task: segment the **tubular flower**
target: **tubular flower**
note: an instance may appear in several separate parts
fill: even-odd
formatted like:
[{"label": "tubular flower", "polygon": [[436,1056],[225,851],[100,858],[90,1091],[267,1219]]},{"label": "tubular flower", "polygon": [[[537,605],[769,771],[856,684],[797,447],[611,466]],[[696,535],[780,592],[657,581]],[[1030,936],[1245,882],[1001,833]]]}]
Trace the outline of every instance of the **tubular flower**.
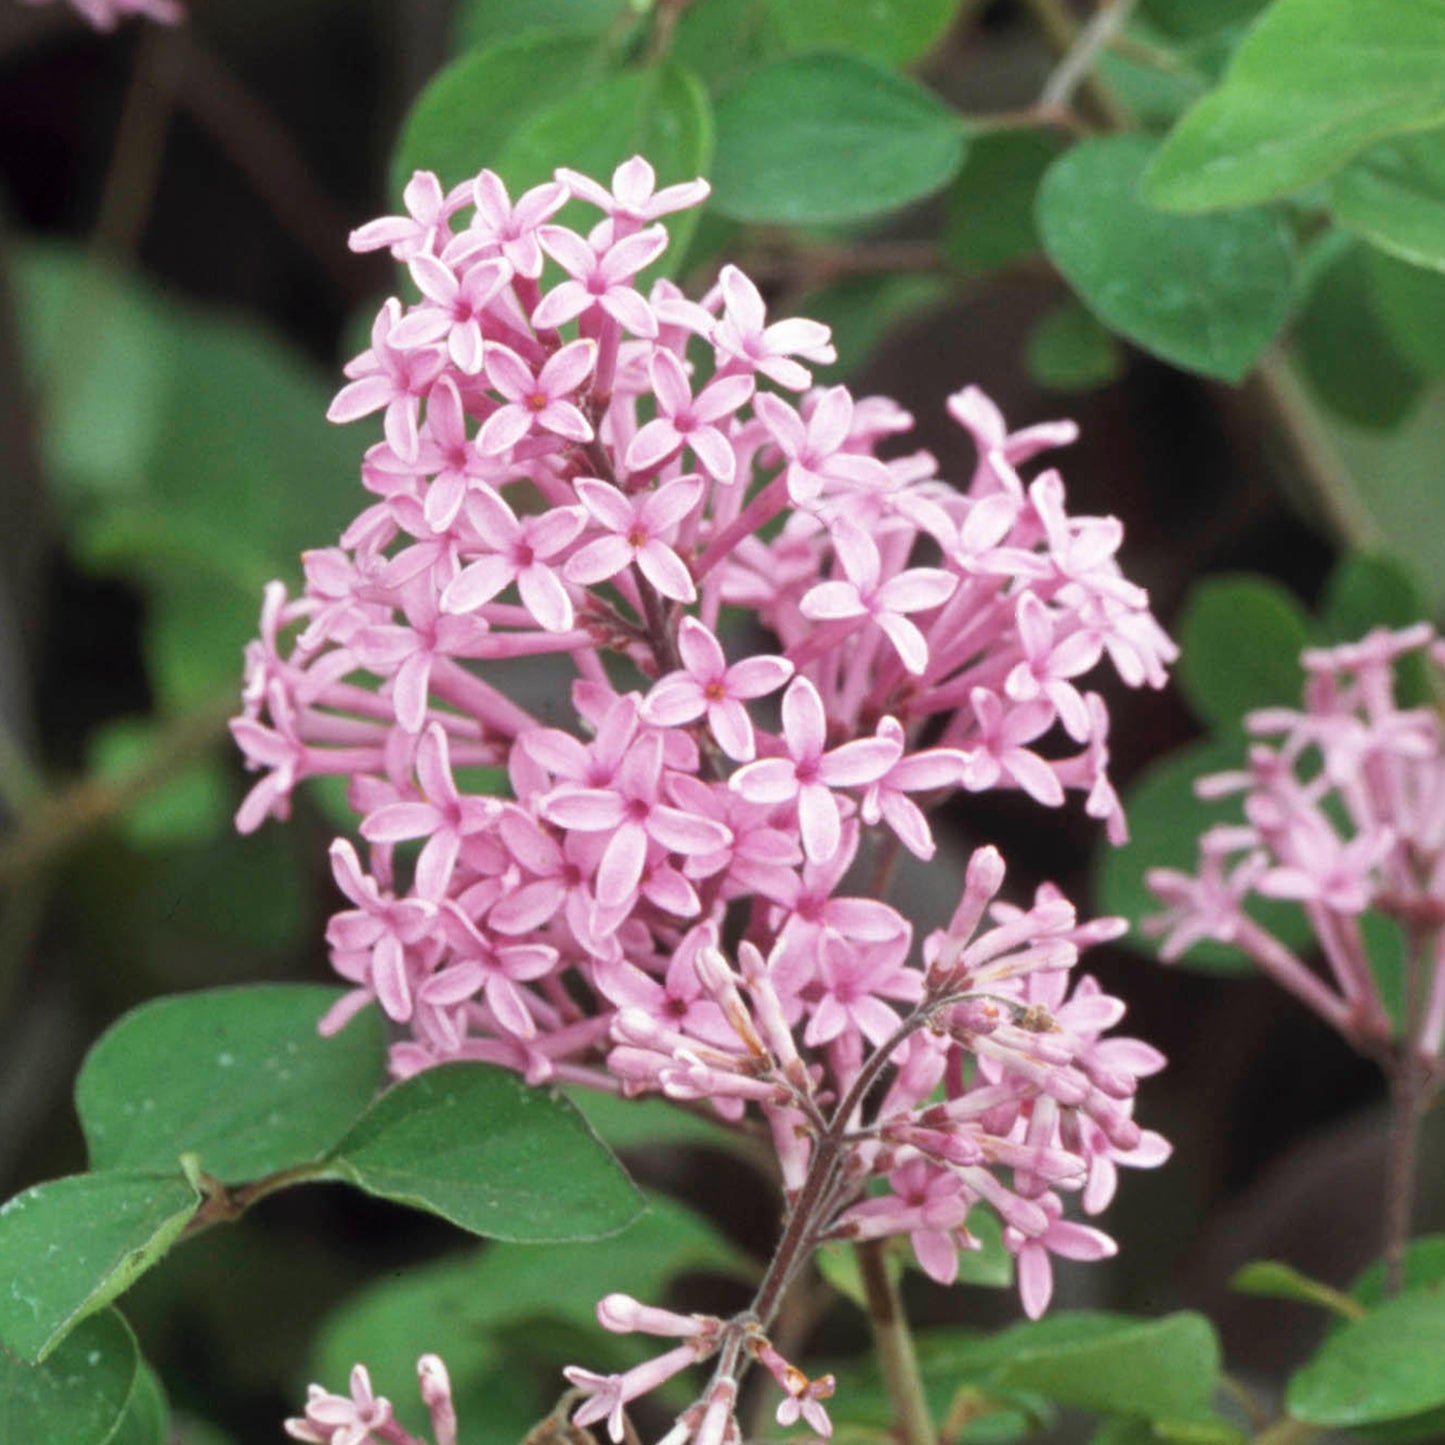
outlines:
[{"label": "tubular flower", "polygon": [[[566,172],[514,201],[490,171],[448,193],[423,173],[405,191],[407,213],[359,228],[356,249],[390,248],[425,285],[412,308],[390,299],[330,413],[337,422],[383,414],[362,472],[370,503],[333,548],[308,554],[304,592],[269,588],[234,733],[258,779],[237,820],[246,831],[287,812],[292,789],[315,775],[346,776],[367,853],[338,843],[332,861],[346,900],[328,932],[335,970],[355,986],[325,1021],[333,1029],[374,1000],[404,1032],[390,1055],[398,1077],[453,1059],[485,1060],[545,1080],[704,1102],[728,1121],[751,1115],[769,1127],[800,1246],[905,1234],[930,1275],[950,1281],[984,1213],[1002,1223],[1031,1314],[1047,1304],[1054,1258],[1102,1258],[1113,1242],[1063,1215],[1070,1194],[1101,1207],[1121,1167],[1161,1163],[1168,1146],[1133,1122],[1133,1088],[1160,1060],[1147,1046],[1102,1037],[1124,1010],[1069,974],[1081,950],[1117,931],[1112,921],[1080,925],[1069,902],[1046,888],[1025,908],[1002,903],[1003,862],[991,847],[974,853],[951,925],[923,940],[887,902],[858,895],[853,860],[895,840],[925,860],[938,847],[929,810],[946,795],[1007,787],[1056,807],[1071,793],[1120,840],[1124,818],[1107,777],[1108,712],[1085,675],[1109,662],[1128,685],[1161,685],[1176,651],[1116,562],[1118,523],[1068,514],[1058,473],[1027,480],[1017,469],[1075,434],[1067,422],[1010,433],[996,408],[971,387],[948,402],[980,453],[957,485],[925,454],[891,455],[913,421],[889,400],[814,387],[808,366],[835,356],[826,326],[768,316],[757,287],[732,266],[700,304],[637,278],[667,247],[664,217],[702,202],[705,182],[663,187],[640,157],[603,184]],[[568,1371],[582,1398],[574,1419],[623,1439],[629,1402],[695,1362],[715,1359],[713,1378],[665,1438],[672,1445],[727,1445],[741,1438],[733,1408],[742,1371],[760,1363],[782,1390],[778,1420],[828,1434],[832,1378],[811,1379],[779,1357],[766,1336],[788,1265],[745,1314],[728,1321],[672,1314],[612,1294],[600,1306],[605,1327],[673,1336],[672,1349],[621,1374]],[[297,1429],[369,1429],[366,1397],[318,1404]],[[585,236],[551,220],[570,197],[604,213]]]}]

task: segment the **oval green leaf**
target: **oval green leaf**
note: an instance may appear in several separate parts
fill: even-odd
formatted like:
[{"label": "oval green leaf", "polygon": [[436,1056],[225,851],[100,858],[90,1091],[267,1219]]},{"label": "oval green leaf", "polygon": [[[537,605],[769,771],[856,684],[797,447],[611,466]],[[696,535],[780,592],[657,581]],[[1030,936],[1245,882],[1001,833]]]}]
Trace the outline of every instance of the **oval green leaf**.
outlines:
[{"label": "oval green leaf", "polygon": [[473,177],[484,168],[496,169],[506,143],[530,117],[587,89],[607,71],[607,57],[596,36],[584,30],[530,32],[463,56],[441,70],[421,93],[404,122],[392,166],[393,193],[399,194],[415,170],[432,170],[446,188]]},{"label": "oval green leaf", "polygon": [[1330,185],[1330,204],[1337,221],[1381,249],[1415,265],[1445,271],[1445,132],[1435,131],[1390,141],[1363,154],[1337,175]]},{"label": "oval green leaf", "polygon": [[1351,1427],[1407,1417],[1445,1405],[1445,1289],[1438,1282],[1408,1292],[1379,1304],[1363,1319],[1347,1325],[1330,1334],[1314,1357],[1291,1377],[1285,1394],[1289,1415],[1308,1424],[1327,1427]]},{"label": "oval green leaf", "polygon": [[1180,217],[1155,211],[1141,200],[1138,185],[1156,144],[1143,136],[1123,136],[1082,142],[1051,165],[1039,193],[1037,214],[1045,250],[1083,301],[1103,323],[1153,353],[1185,369],[1232,382],[1241,380],[1285,324],[1293,298],[1294,270],[1290,241],[1280,219],[1265,211],[1242,211],[1220,216]]},{"label": "oval green leaf", "polygon": [[1328,176],[1369,145],[1390,135],[1445,124],[1445,9],[1436,4],[1400,4],[1398,0],[1275,0],[1239,45],[1220,87],[1197,104],[1171,132],[1150,170],[1146,193],[1152,204],[1189,211],[1241,206],[1286,194]]},{"label": "oval green leaf", "polygon": [[76,1083],[76,1101],[93,1168],[172,1172],[182,1152],[197,1153],[202,1171],[227,1184],[251,1181],[325,1156],[370,1103],[385,1067],[382,1031],[375,1009],[362,1014],[332,1039],[317,1035],[318,1019],[342,994],[337,988],[301,985],[267,985],[206,991],[160,999],[140,1006],[114,1024],[90,1051]]},{"label": "oval green leaf", "polygon": [[27,1364],[0,1346],[0,1440],[18,1445],[105,1445],[115,1436],[130,1405],[139,1366],[138,1348],[129,1327],[116,1311],[109,1310],[84,1322],[43,1364]]},{"label": "oval green leaf", "polygon": [[835,50],[857,55],[889,65],[899,65],[919,59],[938,44],[966,0],[858,0],[854,3],[840,3],[836,0],[771,0],[770,9],[775,32],[788,51]]},{"label": "oval green leaf", "polygon": [[529,1087],[512,1072],[482,1064],[460,1063],[432,1068],[388,1090],[342,1139],[328,1163],[328,1174],[378,1196],[432,1212],[475,1234],[519,1242],[546,1242],[600,1238],[625,1228],[642,1210],[641,1198],[631,1181],[573,1106],[558,1095]]},{"label": "oval green leaf", "polygon": [[107,1305],[159,1259],[180,1236],[200,1201],[200,1194],[184,1178],[111,1172],[64,1177],[26,1190],[0,1209],[0,1278],[9,1282],[0,1293],[0,1342],[27,1360],[42,1360],[82,1318]]},{"label": "oval green leaf", "polygon": [[927,196],[949,183],[964,158],[965,142],[963,119],[922,86],[856,56],[825,54],[790,58],[755,70],[721,99],[717,112],[717,154],[713,177],[713,204],[723,214],[742,221],[824,225],[882,215]]},{"label": "oval green leaf", "polygon": [[1248,573],[1209,577],[1191,589],[1176,627],[1181,653],[1175,678],[1195,714],[1223,736],[1239,737],[1241,721],[1250,710],[1275,705],[1297,705],[1305,679],[1299,656],[1311,641],[1309,616],[1287,589],[1270,579]]},{"label": "oval green leaf", "polygon": [[1210,1416],[1210,1401],[1220,1376],[1221,1352],[1216,1333],[1207,1319],[1194,1312],[1180,1312],[1155,1320],[1130,1321],[1095,1338],[1055,1344],[1024,1344],[996,1373],[998,1384],[1035,1391],[1063,1406],[1103,1413],[1120,1413],[1186,1421]]}]

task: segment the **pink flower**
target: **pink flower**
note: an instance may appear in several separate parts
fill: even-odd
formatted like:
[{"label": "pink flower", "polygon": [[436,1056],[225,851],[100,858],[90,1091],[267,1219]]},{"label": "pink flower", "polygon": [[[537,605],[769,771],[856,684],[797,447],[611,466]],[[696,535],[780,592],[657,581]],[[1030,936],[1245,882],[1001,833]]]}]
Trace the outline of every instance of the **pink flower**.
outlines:
[{"label": "pink flower", "polygon": [[593,429],[576,405],[569,400],[596,365],[596,343],[582,339],[558,349],[536,373],[511,350],[497,343],[489,348],[486,364],[487,379],[509,402],[491,415],[483,426],[478,440],[481,451],[492,456],[514,446],[525,436],[541,430],[582,444],[592,439]]},{"label": "pink flower", "polygon": [[458,206],[443,192],[439,179],[431,171],[417,171],[403,190],[403,202],[407,212],[405,216],[380,218],[352,231],[349,238],[350,249],[361,253],[388,247],[394,259],[405,263],[415,255],[439,250],[441,238],[449,235],[448,220]]},{"label": "pink flower", "polygon": [[731,836],[726,828],[712,819],[695,816],[661,801],[663,742],[657,734],[646,734],[628,748],[610,788],[577,788],[564,786],[551,792],[541,805],[545,817],[558,826],[581,832],[603,832],[610,834],[597,871],[597,899],[608,906],[623,902],[634,892],[642,876],[650,839],[667,851],[690,855],[706,853],[725,846]]},{"label": "pink flower", "polygon": [[444,612],[467,613],[489,601],[515,581],[524,606],[541,626],[551,632],[566,632],[575,624],[572,602],[551,561],[571,545],[585,525],[586,512],[580,507],[559,508],[520,520],[500,495],[489,488],[479,487],[467,497],[466,515],[481,537],[497,549],[466,566],[445,588],[440,599]]},{"label": "pink flower", "polygon": [[914,792],[930,792],[958,785],[969,760],[967,754],[958,749],[938,748],[910,754],[906,750],[906,738],[900,724],[890,716],[879,723],[878,736],[895,738],[902,750],[899,761],[866,789],[860,810],[863,821],[870,824],[886,822],[904,845],[916,856],[926,861],[934,855],[935,846],[926,817],[907,795]]},{"label": "pink flower", "polygon": [[613,242],[600,255],[574,234],[558,226],[546,226],[540,231],[542,245],[572,278],[549,291],[535,311],[531,320],[537,328],[551,329],[599,308],[632,335],[649,339],[657,336],[657,322],[646,302],[631,283],[636,274],[655,261],[667,245],[667,232],[659,225]]},{"label": "pink flower", "polygon": [[447,736],[440,724],[433,723],[423,734],[416,748],[415,769],[425,801],[404,801],[383,805],[362,821],[361,833],[369,842],[394,843],[419,838],[427,840],[417,861],[415,874],[416,890],[420,898],[435,901],[444,897],[464,839],[493,829],[501,806],[494,797],[462,795],[452,777]]},{"label": "pink flower", "polygon": [[353,380],[336,395],[326,414],[331,422],[346,423],[384,408],[385,438],[400,458],[415,461],[419,451],[419,405],[445,367],[447,357],[440,347],[398,347],[391,341],[391,333],[401,319],[401,303],[392,297],[379,313],[371,334],[372,347],[349,363],[344,372]]},{"label": "pink flower", "polygon": [[538,242],[539,229],[568,199],[566,186],[553,182],[538,186],[527,192],[513,205],[503,181],[491,170],[483,170],[472,183],[471,194],[475,214],[469,231],[456,239],[453,256],[473,254],[479,249],[502,256],[518,275],[533,281],[540,276],[543,266],[543,254]]},{"label": "pink flower", "polygon": [[[166,24],[178,24],[186,18],[185,9],[175,0],[70,0],[72,7],[98,31],[107,32],[113,31],[121,21],[133,15],[145,17]],[[23,4],[48,4],[48,0],[23,0]]]},{"label": "pink flower", "polygon": [[373,1394],[369,1373],[364,1365],[357,1364],[352,1370],[349,1396],[332,1395],[316,1384],[308,1386],[308,1398],[304,1418],[286,1420],[285,1429],[292,1438],[317,1445],[373,1445],[373,1431],[382,1431],[393,1422],[390,1401]]},{"label": "pink flower", "polygon": [[803,597],[798,607],[804,616],[817,621],[835,621],[867,617],[886,635],[908,672],[920,677],[928,666],[928,644],[921,630],[905,615],[941,606],[955,591],[959,580],[952,573],[932,568],[910,568],[884,581],[881,577],[881,561],[877,547],[867,535],[841,518],[832,528],[832,540],[847,579],[819,583]]},{"label": "pink flower", "polygon": [[787,758],[769,758],[746,764],[730,780],[731,786],[752,802],[777,805],[796,801],[805,854],[814,861],[825,862],[836,854],[841,842],[841,816],[832,788],[867,785],[885,774],[902,753],[896,738],[860,738],[826,753],[826,719],[817,690],[809,680],[797,676],[789,686],[782,703],[783,737]]},{"label": "pink flower", "polygon": [[853,416],[853,401],[846,388],[837,386],[821,393],[805,422],[787,403],[767,392],[757,394],[754,410],[787,460],[786,479],[788,495],[796,506],[805,506],[818,498],[829,481],[867,485],[875,483],[883,466],[873,457],[845,451]]},{"label": "pink flower", "polygon": [[688,446],[708,475],[724,485],[731,485],[736,475],[736,459],[731,442],[716,423],[735,414],[753,393],[751,376],[720,377],[703,389],[694,399],[681,364],[669,351],[657,350],[650,359],[650,375],[658,406],[658,417],[644,425],[628,446],[625,461],[629,472],[652,472]]},{"label": "pink flower", "polygon": [[746,275],[733,265],[725,265],[719,275],[719,286],[724,304],[724,314],[711,331],[713,343],[730,364],[741,365],[792,391],[805,391],[812,383],[811,373],[791,357],[797,356],[822,365],[837,360],[828,326],[798,317],[766,325],[766,311],[760,293]]},{"label": "pink flower", "polygon": [[752,761],[756,752],[753,728],[742,702],[769,694],[782,686],[793,673],[792,664],[782,658],[770,656],[747,657],[730,668],[715,636],[695,618],[685,617],[679,627],[677,646],[684,670],[668,674],[655,684],[641,706],[644,720],[656,726],[673,727],[690,722],[706,714],[710,730],[724,752],[738,762]]},{"label": "pink flower", "polygon": [[662,216],[700,205],[711,192],[707,181],[698,179],[655,190],[656,175],[652,166],[641,156],[633,156],[613,171],[611,192],[592,179],[568,168],[558,168],[557,176],[575,196],[591,203],[606,213],[611,221],[610,239],[620,239]]},{"label": "pink flower", "polygon": [[467,376],[476,376],[484,367],[483,320],[485,313],[513,276],[510,266],[502,260],[487,260],[474,265],[459,275],[450,265],[423,251],[410,258],[409,271],[426,301],[409,311],[393,330],[389,339],[393,346],[403,348],[445,341],[451,361]]},{"label": "pink flower", "polygon": [[664,539],[698,506],[704,490],[702,480],[694,475],[674,479],[634,500],[601,480],[582,478],[575,482],[577,493],[595,522],[604,529],[604,535],[584,545],[568,562],[563,573],[569,580],[586,586],[612,577],[633,564],[662,596],[682,602],[694,602],[697,593],[687,567]]}]

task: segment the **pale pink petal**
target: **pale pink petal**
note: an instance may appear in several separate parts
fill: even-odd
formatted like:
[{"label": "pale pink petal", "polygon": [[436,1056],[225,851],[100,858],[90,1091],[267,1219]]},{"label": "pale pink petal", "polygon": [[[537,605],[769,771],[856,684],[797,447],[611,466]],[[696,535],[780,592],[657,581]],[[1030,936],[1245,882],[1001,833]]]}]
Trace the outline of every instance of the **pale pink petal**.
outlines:
[{"label": "pale pink petal", "polygon": [[657,540],[652,540],[636,551],[635,560],[640,571],[662,595],[680,602],[691,603],[696,599],[696,591],[688,569],[673,550]]},{"label": "pale pink petal", "polygon": [[746,699],[756,698],[769,694],[785,684],[794,672],[793,664],[785,658],[767,655],[745,658],[727,671],[727,689],[730,696]]},{"label": "pale pink petal", "polygon": [[746,710],[740,702],[729,698],[711,705],[707,710],[709,727],[718,744],[727,756],[738,762],[752,761],[756,751],[754,731]]},{"label": "pale pink petal", "polygon": [[821,700],[815,686],[806,678],[800,676],[793,679],[784,695],[781,708],[784,733],[790,751],[796,759],[813,759],[821,756],[826,740],[826,718]]},{"label": "pale pink petal", "polygon": [[819,765],[819,775],[823,782],[833,787],[861,786],[875,781],[884,776],[899,759],[901,749],[898,741],[887,738],[862,738],[842,745],[822,758]]},{"label": "pale pink petal", "polygon": [[798,799],[799,826],[805,853],[813,862],[826,862],[836,855],[841,843],[841,822],[836,801],[828,787],[818,783],[807,783],[800,788]]}]

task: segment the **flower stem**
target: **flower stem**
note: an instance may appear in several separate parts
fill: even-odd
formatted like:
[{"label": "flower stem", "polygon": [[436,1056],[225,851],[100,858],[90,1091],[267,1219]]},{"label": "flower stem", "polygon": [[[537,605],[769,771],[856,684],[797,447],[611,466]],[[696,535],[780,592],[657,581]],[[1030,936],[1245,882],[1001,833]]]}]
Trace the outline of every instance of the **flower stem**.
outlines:
[{"label": "flower stem", "polygon": [[883,1240],[867,1240],[853,1245],[868,1304],[868,1311],[886,1387],[893,1410],[896,1437],[904,1445],[935,1445],[937,1437],[927,1406],[922,1378],[898,1287],[888,1269]]}]

